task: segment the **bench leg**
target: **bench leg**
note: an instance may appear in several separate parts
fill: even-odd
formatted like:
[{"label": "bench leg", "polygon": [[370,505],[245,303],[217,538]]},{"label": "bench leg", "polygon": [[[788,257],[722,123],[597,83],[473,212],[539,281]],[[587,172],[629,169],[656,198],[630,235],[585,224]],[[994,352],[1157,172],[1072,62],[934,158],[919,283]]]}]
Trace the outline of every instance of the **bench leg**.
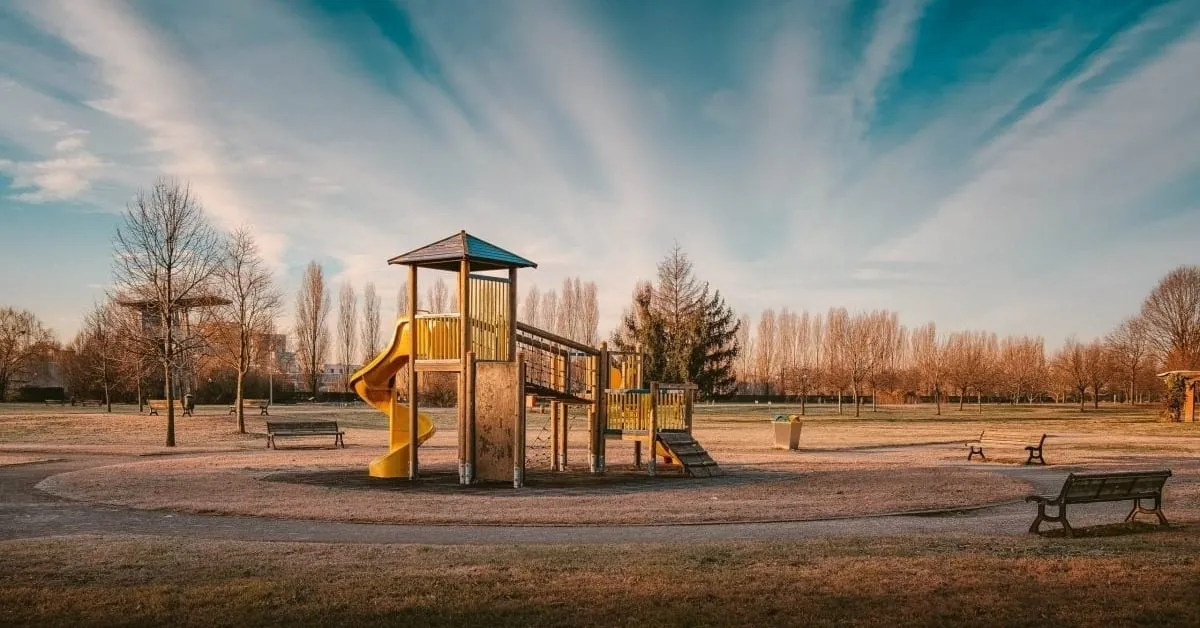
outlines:
[{"label": "bench leg", "polygon": [[267,407],[262,407],[260,410],[260,416],[269,416],[269,415]]},{"label": "bench leg", "polygon": [[968,457],[968,461],[972,460],[975,455],[978,455],[982,460],[986,460],[982,447],[970,446],[970,449]]},{"label": "bench leg", "polygon": [[1067,519],[1065,504],[1058,504],[1058,514],[1055,516],[1047,515],[1045,511],[1047,505],[1043,502],[1038,502],[1038,514],[1030,528],[1028,533],[1035,534],[1040,534],[1040,525],[1043,521],[1050,522],[1057,522],[1062,524],[1064,532],[1064,536],[1069,538],[1073,537],[1073,531]]},{"label": "bench leg", "polygon": [[1161,498],[1155,498],[1153,508],[1146,508],[1141,505],[1141,499],[1135,500],[1133,507],[1125,519],[1126,523],[1134,520],[1138,514],[1152,514],[1157,516],[1160,525],[1164,526],[1169,525],[1168,521],[1161,509]]},{"label": "bench leg", "polygon": [[1041,448],[1027,446],[1026,449],[1028,453],[1028,458],[1025,464],[1039,464],[1044,465],[1046,464],[1043,457]]},{"label": "bench leg", "polygon": [[1029,529],[1029,534],[1039,534],[1040,530],[1040,525],[1045,518],[1045,504],[1038,502],[1038,512],[1036,517]]},{"label": "bench leg", "polygon": [[267,443],[267,448],[272,449],[274,449],[274,439],[273,435],[268,434]]}]

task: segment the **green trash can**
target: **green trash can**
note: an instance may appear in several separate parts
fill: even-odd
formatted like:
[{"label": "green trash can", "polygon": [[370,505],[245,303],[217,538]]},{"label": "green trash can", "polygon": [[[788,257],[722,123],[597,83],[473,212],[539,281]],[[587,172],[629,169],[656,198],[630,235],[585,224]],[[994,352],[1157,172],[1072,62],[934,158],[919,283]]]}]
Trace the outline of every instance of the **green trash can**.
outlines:
[{"label": "green trash can", "polygon": [[798,449],[802,426],[802,421],[800,415],[785,415],[781,414],[774,417],[774,447],[778,449],[785,449],[791,451]]}]

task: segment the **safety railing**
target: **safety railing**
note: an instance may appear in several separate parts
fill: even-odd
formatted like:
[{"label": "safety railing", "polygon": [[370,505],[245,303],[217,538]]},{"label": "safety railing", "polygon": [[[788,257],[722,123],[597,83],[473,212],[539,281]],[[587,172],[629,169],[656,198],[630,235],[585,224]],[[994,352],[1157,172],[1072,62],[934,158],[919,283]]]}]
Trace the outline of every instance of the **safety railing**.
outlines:
[{"label": "safety railing", "polygon": [[423,360],[452,360],[461,358],[461,319],[458,313],[450,314],[417,314],[415,323],[418,350],[416,359]]},{"label": "safety railing", "polygon": [[[644,389],[635,390],[610,390],[606,392],[607,430],[619,432],[649,432],[651,425],[651,391]],[[657,414],[657,431],[685,431],[690,429],[689,412],[689,390],[664,389],[658,391]]]},{"label": "safety railing", "polygon": [[519,350],[524,356],[526,367],[526,384],[540,389],[580,399],[590,400],[595,398],[596,392],[597,370],[600,352],[591,347],[534,327],[518,322],[516,326],[517,333],[516,342]]}]

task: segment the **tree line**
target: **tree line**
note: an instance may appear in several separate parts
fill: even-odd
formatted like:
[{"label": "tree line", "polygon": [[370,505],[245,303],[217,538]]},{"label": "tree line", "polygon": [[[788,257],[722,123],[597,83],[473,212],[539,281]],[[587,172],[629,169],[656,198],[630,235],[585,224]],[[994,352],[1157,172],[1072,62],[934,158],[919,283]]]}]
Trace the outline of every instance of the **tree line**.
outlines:
[{"label": "tree line", "polygon": [[850,313],[844,308],[831,308],[825,313],[767,309],[760,314],[756,324],[744,315],[738,328],[738,344],[744,349],[733,364],[738,392],[749,395],[794,397],[803,407],[812,395],[836,397],[839,414],[846,395],[859,416],[863,399],[869,396],[874,406],[881,397],[893,402],[932,400],[939,415],[945,399],[955,397],[961,410],[971,398],[980,409],[985,399],[1014,403],[1074,399],[1083,411],[1088,400],[1097,408],[1102,397],[1134,404],[1160,395],[1163,387],[1156,374],[1163,370],[1196,368],[1200,363],[1200,267],[1186,266],[1171,271],[1150,291],[1137,315],[1124,320],[1105,336],[1084,340],[1069,336],[1061,346],[1049,352],[1041,336],[1013,335],[1002,337],[982,329],[941,332],[933,321],[911,328],[901,324],[897,312],[884,310]]}]

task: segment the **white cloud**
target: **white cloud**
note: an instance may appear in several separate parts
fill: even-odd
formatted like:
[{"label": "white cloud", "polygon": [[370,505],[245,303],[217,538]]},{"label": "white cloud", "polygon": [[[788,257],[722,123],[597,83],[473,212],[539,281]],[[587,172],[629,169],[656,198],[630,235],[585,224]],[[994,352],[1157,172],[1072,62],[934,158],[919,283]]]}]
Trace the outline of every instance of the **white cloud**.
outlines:
[{"label": "white cloud", "polygon": [[32,122],[33,128],[48,133],[53,133],[60,138],[54,142],[54,156],[26,161],[0,160],[0,172],[6,172],[12,177],[13,199],[23,202],[40,203],[75,199],[87,191],[104,165],[101,159],[85,149],[86,131],[67,129],[65,122],[34,116]]}]

